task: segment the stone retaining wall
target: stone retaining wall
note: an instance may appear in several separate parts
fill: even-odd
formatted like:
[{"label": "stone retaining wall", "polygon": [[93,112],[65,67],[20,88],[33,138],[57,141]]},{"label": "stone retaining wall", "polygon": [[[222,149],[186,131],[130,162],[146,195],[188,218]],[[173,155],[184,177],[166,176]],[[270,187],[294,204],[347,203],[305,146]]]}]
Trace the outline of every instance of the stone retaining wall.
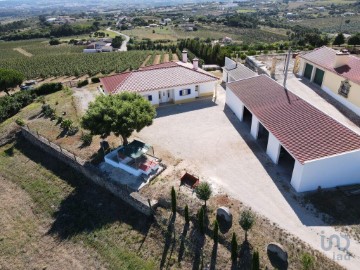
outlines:
[{"label": "stone retaining wall", "polygon": [[[94,183],[106,189],[116,196],[130,205],[138,211],[148,216],[152,215],[152,210],[149,204],[149,200],[138,193],[129,191],[126,186],[114,182],[100,171],[99,169],[90,163],[86,162],[75,155],[55,144],[38,134],[31,131],[25,127],[21,127],[21,133],[24,138],[35,146],[40,148],[47,153],[79,172]],[[158,202],[152,201],[152,206]]]}]

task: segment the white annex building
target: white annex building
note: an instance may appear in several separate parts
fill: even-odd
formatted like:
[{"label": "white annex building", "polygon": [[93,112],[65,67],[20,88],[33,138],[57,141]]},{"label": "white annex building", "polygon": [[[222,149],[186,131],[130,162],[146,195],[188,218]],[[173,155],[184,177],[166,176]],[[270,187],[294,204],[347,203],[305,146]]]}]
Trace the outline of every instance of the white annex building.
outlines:
[{"label": "white annex building", "polygon": [[150,101],[153,105],[157,106],[161,104],[170,102],[175,103],[181,103],[195,100],[196,98],[210,96],[216,96],[217,87],[219,83],[219,79],[209,73],[198,67],[198,59],[194,58],[192,64],[187,62],[187,52],[184,50],[182,62],[171,62],[144,67],[137,70],[106,77],[100,79],[104,93],[109,94],[115,94],[123,92],[136,92],[140,94]]},{"label": "white annex building", "polygon": [[249,131],[254,138],[264,143],[268,155],[275,164],[286,158],[292,162],[286,164],[292,167],[291,185],[298,192],[315,190],[319,187],[325,188],[360,183],[360,136],[337,121],[308,103],[266,75],[249,74],[248,78],[244,78],[227,84],[226,91],[226,103],[240,121],[249,121],[251,127]]}]

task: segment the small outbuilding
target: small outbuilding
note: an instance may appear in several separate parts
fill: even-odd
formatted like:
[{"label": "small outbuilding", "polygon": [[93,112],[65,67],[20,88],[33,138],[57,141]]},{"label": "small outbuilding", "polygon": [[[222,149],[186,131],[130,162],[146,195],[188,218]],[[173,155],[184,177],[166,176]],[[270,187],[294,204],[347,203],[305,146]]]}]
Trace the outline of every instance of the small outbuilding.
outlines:
[{"label": "small outbuilding", "polygon": [[291,170],[291,184],[297,192],[301,192],[315,190],[319,187],[326,188],[360,183],[360,135],[351,130],[296,95],[266,75],[260,75],[228,83],[226,89],[226,103],[234,113],[240,121],[248,121],[250,127],[249,131],[254,138],[264,142],[268,156],[276,164],[284,162]]}]

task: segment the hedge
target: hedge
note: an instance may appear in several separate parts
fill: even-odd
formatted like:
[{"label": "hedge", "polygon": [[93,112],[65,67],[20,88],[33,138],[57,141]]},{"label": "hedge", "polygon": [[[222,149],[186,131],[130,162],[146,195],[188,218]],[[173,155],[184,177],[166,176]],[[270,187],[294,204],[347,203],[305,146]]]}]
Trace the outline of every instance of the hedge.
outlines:
[{"label": "hedge", "polygon": [[24,107],[32,103],[36,97],[53,93],[59,91],[63,89],[62,83],[46,83],[33,90],[27,90],[18,92],[10,96],[4,96],[0,98],[0,123],[11,117],[16,114]]}]

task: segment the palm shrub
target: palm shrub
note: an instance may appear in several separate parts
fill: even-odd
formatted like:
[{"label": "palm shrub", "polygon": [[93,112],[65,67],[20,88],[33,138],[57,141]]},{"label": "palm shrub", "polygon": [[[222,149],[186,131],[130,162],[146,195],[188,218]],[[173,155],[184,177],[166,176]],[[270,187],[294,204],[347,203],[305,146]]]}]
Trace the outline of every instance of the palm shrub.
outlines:
[{"label": "palm shrub", "polygon": [[73,121],[69,119],[66,119],[62,121],[60,125],[61,128],[65,130],[69,130],[72,126],[73,125]]}]

